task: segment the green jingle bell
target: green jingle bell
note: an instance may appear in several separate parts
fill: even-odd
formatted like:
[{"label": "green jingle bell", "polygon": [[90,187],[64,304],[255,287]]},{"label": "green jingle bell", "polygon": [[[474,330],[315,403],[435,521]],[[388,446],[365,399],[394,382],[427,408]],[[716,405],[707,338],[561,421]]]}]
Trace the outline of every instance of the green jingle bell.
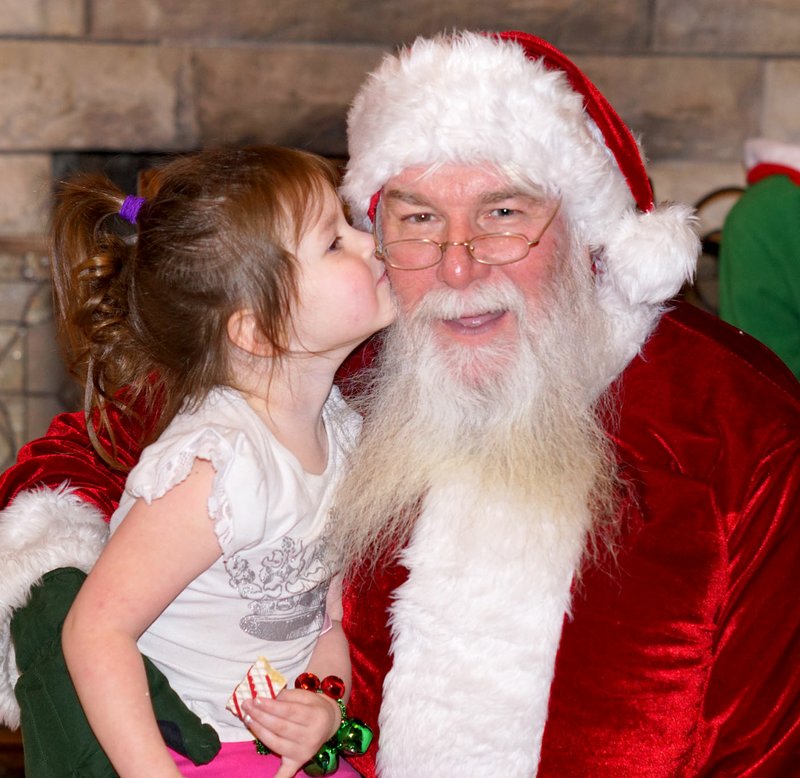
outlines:
[{"label": "green jingle bell", "polygon": [[329,740],[321,748],[314,758],[307,763],[303,768],[303,772],[307,775],[312,777],[329,775],[335,773],[338,768],[339,761],[337,745]]},{"label": "green jingle bell", "polygon": [[373,737],[373,731],[362,721],[355,718],[350,718],[343,722],[336,734],[336,739],[340,749],[344,753],[348,755],[361,755],[365,753],[371,744]]}]

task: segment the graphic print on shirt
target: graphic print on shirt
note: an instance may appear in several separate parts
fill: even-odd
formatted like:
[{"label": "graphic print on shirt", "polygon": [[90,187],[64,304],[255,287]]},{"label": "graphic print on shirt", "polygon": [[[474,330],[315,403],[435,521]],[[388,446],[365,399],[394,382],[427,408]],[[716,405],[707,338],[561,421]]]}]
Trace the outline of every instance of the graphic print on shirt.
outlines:
[{"label": "graphic print on shirt", "polygon": [[323,543],[307,544],[289,537],[283,537],[280,548],[274,549],[261,560],[260,570],[254,570],[249,561],[235,553],[225,564],[231,586],[237,589],[242,598],[249,601],[250,614],[242,618],[239,623],[244,632],[260,639],[279,642],[292,640],[320,631],[324,619],[326,597],[329,585],[330,571],[323,560]]}]

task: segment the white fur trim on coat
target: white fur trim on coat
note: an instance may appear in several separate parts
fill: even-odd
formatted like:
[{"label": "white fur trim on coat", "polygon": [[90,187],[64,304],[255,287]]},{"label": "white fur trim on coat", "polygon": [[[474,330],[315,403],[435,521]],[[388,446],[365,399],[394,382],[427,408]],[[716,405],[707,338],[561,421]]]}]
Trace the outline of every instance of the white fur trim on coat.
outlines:
[{"label": "white fur trim on coat", "polygon": [[381,778],[414,778],[455,774],[467,778],[529,778],[536,774],[556,656],[564,619],[570,607],[570,584],[584,547],[588,510],[577,506],[581,521],[548,515],[534,505],[523,509],[498,495],[480,494],[480,488],[466,482],[453,487],[432,490],[415,525],[413,539],[400,558],[409,571],[407,580],[396,590],[391,611],[393,665],[385,680],[380,717],[381,741],[376,763]]},{"label": "white fur trim on coat", "polygon": [[108,526],[99,510],[76,495],[65,485],[56,490],[44,489],[20,493],[10,505],[0,513],[0,722],[13,730],[19,726],[20,713],[14,693],[14,687],[19,676],[10,634],[10,625],[13,612],[28,602],[31,589],[45,573],[63,567],[75,567],[87,572],[92,568],[108,537]]}]

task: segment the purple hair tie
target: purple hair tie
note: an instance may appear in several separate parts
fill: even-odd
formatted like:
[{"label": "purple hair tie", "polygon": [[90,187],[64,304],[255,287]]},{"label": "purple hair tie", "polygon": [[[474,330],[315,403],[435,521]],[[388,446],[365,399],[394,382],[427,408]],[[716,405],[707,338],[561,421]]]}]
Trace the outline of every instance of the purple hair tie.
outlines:
[{"label": "purple hair tie", "polygon": [[119,211],[119,216],[131,224],[136,225],[138,214],[142,206],[145,201],[145,197],[140,197],[129,195],[125,197],[125,198]]}]

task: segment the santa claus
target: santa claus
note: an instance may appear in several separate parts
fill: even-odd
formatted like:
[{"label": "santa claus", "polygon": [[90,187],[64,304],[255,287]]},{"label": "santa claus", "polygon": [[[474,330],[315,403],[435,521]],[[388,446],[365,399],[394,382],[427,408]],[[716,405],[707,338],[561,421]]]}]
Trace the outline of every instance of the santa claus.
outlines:
[{"label": "santa claus", "polygon": [[365,774],[387,776],[663,776],[800,774],[800,642],[800,607],[787,584],[800,561],[798,387],[756,344],[697,312],[667,303],[692,273],[698,248],[690,210],[676,205],[656,207],[637,143],[606,100],[573,63],[545,42],[520,32],[492,36],[464,34],[419,41],[383,62],[362,87],[349,114],[350,160],[342,189],[357,221],[372,228],[402,311],[360,405],[367,419],[358,452],[340,492],[334,533],[355,568],[347,618],[356,676],[352,705],[381,724],[376,766],[361,763]]},{"label": "santa claus", "polygon": [[[800,604],[793,583],[800,558],[800,390],[775,357],[742,334],[671,299],[692,273],[698,249],[689,208],[656,206],[637,143],[607,101],[573,63],[546,42],[524,33],[493,35],[462,33],[421,41],[382,62],[357,95],[349,116],[350,161],[342,190],[357,222],[373,229],[402,312],[366,382],[353,382],[365,420],[362,442],[338,498],[332,538],[351,570],[345,616],[353,663],[352,712],[380,728],[378,747],[354,763],[367,776],[426,778],[437,776],[788,776],[800,772]],[[38,525],[62,533],[56,545],[34,537],[14,558],[47,546],[49,556],[29,560],[4,603],[5,630],[29,608],[30,585],[51,568],[92,564],[77,530],[101,527],[119,496],[123,480],[97,464],[79,417],[66,415],[55,422],[48,437],[27,447],[0,486],[6,507],[0,528]],[[17,714],[11,690],[20,672],[6,651],[4,717],[13,723]],[[116,443],[135,461],[137,435],[121,428]]]}]

